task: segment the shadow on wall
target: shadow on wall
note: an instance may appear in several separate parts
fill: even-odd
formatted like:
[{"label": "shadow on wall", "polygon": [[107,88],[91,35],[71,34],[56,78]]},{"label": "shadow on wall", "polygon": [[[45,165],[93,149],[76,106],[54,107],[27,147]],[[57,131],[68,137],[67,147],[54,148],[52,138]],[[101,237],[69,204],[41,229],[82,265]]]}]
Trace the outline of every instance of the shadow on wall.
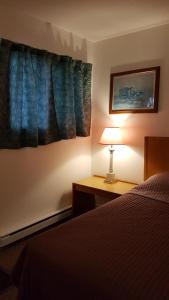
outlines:
[{"label": "shadow on wall", "polygon": [[[70,201],[70,198],[72,200],[72,192],[70,191],[71,192],[67,192],[63,194],[59,200],[58,205],[64,207],[66,207],[69,202],[70,204],[70,206],[72,201]],[[56,209],[57,211],[57,206]]]},{"label": "shadow on wall", "polygon": [[[28,193],[43,182],[47,184],[57,178],[58,182],[62,181],[64,187],[64,182],[67,182],[70,176],[73,177],[73,175],[69,168],[76,165],[75,161],[78,159],[79,163],[82,158],[82,165],[84,169],[83,160],[85,160],[90,154],[90,149],[88,149],[88,143],[86,143],[89,138],[76,138],[76,144],[75,139],[62,141],[50,144],[45,146],[41,146],[37,148],[23,148],[19,150],[0,150],[0,160],[1,170],[0,174],[1,182],[1,196],[4,191],[4,196],[9,193],[9,198],[11,197],[11,193],[14,192],[22,195],[22,196]],[[10,187],[11,188],[7,190],[6,188],[7,182]],[[77,170],[74,170],[74,174],[76,178]],[[62,186],[58,186],[58,190],[59,188]]]},{"label": "shadow on wall", "polygon": [[54,52],[58,52],[58,54],[63,54],[68,55],[74,58],[79,59],[86,61],[87,61],[87,44],[85,39],[80,39],[76,37],[71,33],[66,32],[62,30],[62,31],[55,27],[50,23],[46,23],[46,32],[48,37],[49,43],[51,46],[53,43],[53,47]]},{"label": "shadow on wall", "polygon": [[4,235],[9,232],[16,230],[24,225],[25,226],[34,220],[41,218],[65,207],[71,204],[71,185],[73,181],[88,176],[90,171],[90,153],[89,142],[90,138],[77,138],[75,144],[75,139],[58,142],[36,148],[26,148],[18,150],[0,150],[0,163],[1,167],[0,178],[1,199],[0,212],[1,213],[0,222],[1,235]]},{"label": "shadow on wall", "polygon": [[71,56],[74,58],[84,60],[82,61],[87,61],[87,42],[86,40],[74,35],[70,32],[65,31],[48,22],[43,21],[34,17],[21,13],[17,12],[13,9],[4,7],[1,4],[0,9],[0,37],[5,38],[11,40],[15,42],[26,44],[36,48],[43,49],[47,50],[54,53]]}]

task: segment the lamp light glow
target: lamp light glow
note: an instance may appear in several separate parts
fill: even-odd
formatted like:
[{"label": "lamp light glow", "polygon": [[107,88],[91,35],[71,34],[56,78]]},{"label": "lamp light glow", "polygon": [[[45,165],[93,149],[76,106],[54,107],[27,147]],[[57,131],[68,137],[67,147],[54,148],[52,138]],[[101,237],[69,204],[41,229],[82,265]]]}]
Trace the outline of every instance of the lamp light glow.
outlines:
[{"label": "lamp light glow", "polygon": [[105,145],[122,145],[123,143],[121,131],[119,127],[108,127],[106,128],[105,128],[100,139],[99,143]]},{"label": "lamp light glow", "polygon": [[122,135],[121,131],[119,127],[106,127],[103,132],[101,137],[99,143],[105,145],[110,145],[110,150],[109,148],[110,154],[110,158],[109,171],[106,175],[106,177],[105,182],[110,183],[112,183],[114,180],[115,182],[115,175],[113,172],[113,153],[115,149],[113,149],[113,145],[121,145],[125,144],[123,142]]}]

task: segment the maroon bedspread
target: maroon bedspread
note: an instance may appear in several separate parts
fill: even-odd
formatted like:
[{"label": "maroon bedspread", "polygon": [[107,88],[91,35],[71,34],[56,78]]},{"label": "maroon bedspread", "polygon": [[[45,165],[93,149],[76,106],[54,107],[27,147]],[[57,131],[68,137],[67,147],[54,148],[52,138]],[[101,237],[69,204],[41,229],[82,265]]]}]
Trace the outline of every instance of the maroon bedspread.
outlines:
[{"label": "maroon bedspread", "polygon": [[[150,179],[150,184],[147,189],[146,184],[140,185],[139,187],[99,208],[74,219],[61,226],[46,233],[35,239],[27,245],[18,261],[14,271],[14,279],[19,288],[19,299],[26,300],[115,300],[162,300],[169,299],[169,203],[169,176],[165,184],[168,184],[166,196],[166,202],[157,197],[163,197],[159,187],[160,183],[155,180]],[[154,190],[158,187],[159,196],[151,197]],[[146,188],[149,195],[147,198],[145,190]]]}]

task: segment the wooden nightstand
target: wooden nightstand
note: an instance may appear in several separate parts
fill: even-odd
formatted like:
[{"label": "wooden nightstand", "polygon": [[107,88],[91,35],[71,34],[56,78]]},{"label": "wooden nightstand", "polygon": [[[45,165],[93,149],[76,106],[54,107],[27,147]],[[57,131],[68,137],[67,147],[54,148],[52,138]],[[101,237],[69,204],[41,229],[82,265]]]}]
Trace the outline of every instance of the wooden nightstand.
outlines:
[{"label": "wooden nightstand", "polygon": [[108,201],[112,200],[127,192],[132,188],[136,186],[136,184],[119,181],[116,182],[111,184],[107,183],[104,182],[104,178],[102,177],[96,176],[92,176],[74,183],[72,184],[73,194],[73,214],[75,215],[79,215],[88,211],[95,208],[97,206],[95,198],[97,198],[94,196],[99,196],[104,198]]}]

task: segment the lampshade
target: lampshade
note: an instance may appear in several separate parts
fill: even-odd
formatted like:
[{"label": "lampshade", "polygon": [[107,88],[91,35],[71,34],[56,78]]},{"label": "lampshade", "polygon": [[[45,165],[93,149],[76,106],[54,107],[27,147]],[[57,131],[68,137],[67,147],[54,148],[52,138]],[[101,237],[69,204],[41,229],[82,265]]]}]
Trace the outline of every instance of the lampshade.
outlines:
[{"label": "lampshade", "polygon": [[105,128],[100,139],[99,143],[105,145],[120,145],[124,144],[122,138],[122,136],[121,131],[119,127],[108,127],[106,128]]}]

